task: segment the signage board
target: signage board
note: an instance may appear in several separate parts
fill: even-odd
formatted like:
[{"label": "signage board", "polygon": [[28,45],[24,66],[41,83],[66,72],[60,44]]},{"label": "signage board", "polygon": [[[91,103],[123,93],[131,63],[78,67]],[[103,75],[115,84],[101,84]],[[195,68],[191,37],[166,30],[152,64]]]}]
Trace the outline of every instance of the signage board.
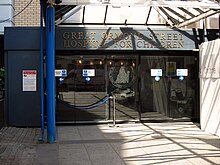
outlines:
[{"label": "signage board", "polygon": [[179,76],[188,76],[188,69],[176,69],[176,75]]},{"label": "signage board", "polygon": [[83,69],[83,74],[82,72],[83,76],[84,77],[94,77],[95,75],[95,69]]},{"label": "signage board", "polygon": [[23,84],[22,91],[35,91],[37,90],[36,85],[37,87],[37,81],[36,83],[37,79],[37,71],[35,70],[23,70],[22,73],[23,80]]},{"label": "signage board", "polygon": [[78,28],[74,27],[70,28],[65,28],[63,27],[56,30],[56,49],[61,50],[191,50],[195,49],[195,45],[196,39],[193,34],[192,30],[186,30],[182,31],[179,29],[156,29],[146,28],[144,29],[126,28]]},{"label": "signage board", "polygon": [[67,77],[67,70],[65,69],[56,69],[55,72],[55,77]]},{"label": "signage board", "polygon": [[162,69],[151,69],[151,76],[162,76]]}]

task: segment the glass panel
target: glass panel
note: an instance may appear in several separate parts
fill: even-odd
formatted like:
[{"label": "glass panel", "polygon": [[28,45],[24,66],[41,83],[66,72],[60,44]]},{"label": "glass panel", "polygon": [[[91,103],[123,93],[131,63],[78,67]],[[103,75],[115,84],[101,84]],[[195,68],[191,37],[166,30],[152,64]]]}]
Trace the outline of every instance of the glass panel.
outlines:
[{"label": "glass panel", "polygon": [[57,113],[57,121],[88,121],[105,120],[108,108],[108,104],[104,103],[104,104],[100,103],[101,100],[105,99],[106,93],[105,76],[106,72],[105,65],[105,61],[103,56],[95,56],[95,58],[91,56],[57,56],[57,65],[56,69],[67,69],[67,76],[61,81],[57,78],[57,90],[58,98]]},{"label": "glass panel", "polygon": [[91,6],[87,5],[89,6],[85,6],[85,10],[84,23],[103,23],[106,10],[106,6]]},{"label": "glass panel", "polygon": [[[57,102],[57,121],[89,121],[112,120],[113,114],[112,102],[108,101],[100,106],[98,102],[107,96],[112,95],[116,96],[116,119],[124,121],[127,120],[135,120],[141,118],[142,120],[180,118],[194,119],[198,118],[196,94],[197,86],[197,73],[196,68],[197,64],[194,56],[140,56],[140,58],[135,55],[118,55],[94,56],[85,55],[65,56],[57,56],[57,65],[56,69],[67,69],[67,77],[63,79],[57,78],[57,97],[59,98]],[[93,109],[84,109],[89,106]],[[71,106],[78,106],[75,109]]]},{"label": "glass panel", "polygon": [[[185,118],[192,119],[196,117],[195,107],[196,99],[195,93],[196,93],[196,64],[194,57],[178,56],[141,56],[140,79],[140,87],[141,109],[141,116],[142,120],[155,119],[180,118]],[[182,69],[178,70],[178,74],[176,69]],[[156,69],[158,70],[151,70]]]},{"label": "glass panel", "polygon": [[[136,57],[135,55],[131,56],[127,55],[114,55],[108,57],[108,75],[109,79],[108,84],[108,92],[116,97],[116,119],[119,120],[131,120],[138,119],[139,115],[135,104],[135,99],[136,91],[135,93],[136,71]],[[112,119],[112,111],[110,114],[110,119]]]}]

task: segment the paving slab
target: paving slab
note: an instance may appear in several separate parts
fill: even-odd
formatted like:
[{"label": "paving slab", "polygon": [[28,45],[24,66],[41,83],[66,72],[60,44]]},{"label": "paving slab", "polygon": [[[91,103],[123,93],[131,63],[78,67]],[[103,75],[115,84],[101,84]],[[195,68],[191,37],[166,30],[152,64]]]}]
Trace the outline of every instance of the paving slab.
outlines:
[{"label": "paving slab", "polygon": [[40,128],[25,128],[5,127],[0,130],[0,164],[7,164],[26,165],[30,164],[37,165],[111,165],[156,165],[160,164],[165,165],[214,165],[220,164],[220,137],[215,136],[201,131],[198,124],[190,122],[169,122],[165,123],[131,123],[117,124],[115,128],[108,124],[90,125],[57,126],[57,142],[53,144],[38,141],[40,134]]}]

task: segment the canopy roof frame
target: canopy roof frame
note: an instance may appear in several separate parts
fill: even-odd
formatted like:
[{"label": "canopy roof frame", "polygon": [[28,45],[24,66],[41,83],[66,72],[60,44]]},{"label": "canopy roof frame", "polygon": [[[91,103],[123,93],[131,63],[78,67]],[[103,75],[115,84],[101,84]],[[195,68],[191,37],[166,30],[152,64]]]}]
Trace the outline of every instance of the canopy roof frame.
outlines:
[{"label": "canopy roof frame", "polygon": [[[174,1],[165,1],[159,2],[157,1],[135,0],[139,3],[116,3],[116,1],[108,0],[84,0],[80,1],[74,0],[63,0],[63,3],[60,4],[60,6],[64,5],[77,5],[73,9],[64,14],[55,22],[56,26],[65,25],[122,25],[142,25],[149,26],[153,25],[162,26],[168,26],[172,28],[181,28],[207,18],[213,15],[220,13],[220,5],[217,3],[207,3],[191,1],[181,1],[181,3]],[[119,8],[127,5],[141,6],[148,8],[146,15],[146,21],[143,23],[128,23],[128,20],[126,19],[121,23],[114,22],[110,23],[106,22],[108,14],[112,14],[109,11],[109,6],[116,7],[114,8]],[[103,22],[92,22],[94,23],[85,22],[85,18],[86,6],[105,6],[105,11],[103,14]],[[151,16],[152,9],[156,10],[158,14],[162,17],[165,23],[155,24],[150,24],[149,19]],[[81,23],[66,23],[65,21],[75,14],[81,10],[83,10],[82,21]],[[180,14],[178,10],[184,13],[184,15]],[[187,10],[191,8],[192,11]],[[115,3],[111,3],[111,1],[114,2]]]}]

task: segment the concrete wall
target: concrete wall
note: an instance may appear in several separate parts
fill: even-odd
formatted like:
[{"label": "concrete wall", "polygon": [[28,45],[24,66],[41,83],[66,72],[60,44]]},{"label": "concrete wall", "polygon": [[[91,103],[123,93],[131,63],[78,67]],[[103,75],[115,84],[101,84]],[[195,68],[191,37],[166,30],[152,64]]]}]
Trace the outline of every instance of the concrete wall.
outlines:
[{"label": "concrete wall", "polygon": [[203,43],[200,47],[200,92],[200,106],[201,129],[207,132],[220,136],[220,39],[219,39],[212,41]]},{"label": "concrete wall", "polygon": [[2,33],[3,35],[4,31],[4,27],[7,27],[14,26],[14,19],[12,18],[14,14],[14,0],[1,0],[0,3],[0,34]]}]

